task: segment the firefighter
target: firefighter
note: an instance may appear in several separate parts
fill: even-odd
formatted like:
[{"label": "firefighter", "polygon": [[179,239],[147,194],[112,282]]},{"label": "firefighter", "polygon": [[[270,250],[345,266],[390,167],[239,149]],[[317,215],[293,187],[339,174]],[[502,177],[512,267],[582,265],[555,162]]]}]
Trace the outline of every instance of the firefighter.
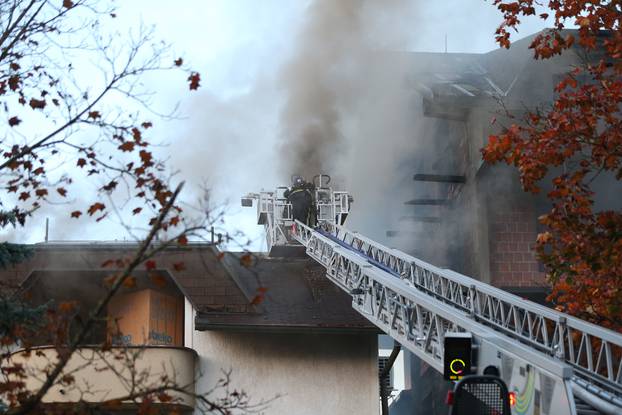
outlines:
[{"label": "firefighter", "polygon": [[294,220],[298,220],[303,223],[309,226],[314,226],[315,221],[313,217],[314,216],[313,201],[313,185],[304,181],[303,177],[295,176],[291,189],[285,190],[284,195],[287,200],[292,206],[292,216]]}]

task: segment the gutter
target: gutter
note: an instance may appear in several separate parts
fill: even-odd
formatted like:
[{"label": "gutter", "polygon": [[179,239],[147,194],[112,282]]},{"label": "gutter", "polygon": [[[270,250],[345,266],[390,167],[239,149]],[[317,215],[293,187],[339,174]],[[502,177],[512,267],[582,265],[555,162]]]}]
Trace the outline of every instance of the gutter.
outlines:
[{"label": "gutter", "polygon": [[398,356],[401,350],[401,345],[396,341],[395,341],[393,349],[389,357],[387,364],[379,375],[380,385],[380,393],[382,408],[382,415],[389,415],[389,410],[388,401],[389,391],[385,387],[383,382],[389,375],[394,363]]}]

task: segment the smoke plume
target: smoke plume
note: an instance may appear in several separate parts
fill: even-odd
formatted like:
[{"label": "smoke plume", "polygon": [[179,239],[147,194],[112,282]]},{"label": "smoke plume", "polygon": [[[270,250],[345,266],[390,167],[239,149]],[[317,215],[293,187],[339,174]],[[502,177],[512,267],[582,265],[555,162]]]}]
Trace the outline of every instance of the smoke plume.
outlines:
[{"label": "smoke plume", "polygon": [[408,47],[395,41],[404,40],[406,31],[395,28],[407,25],[389,25],[400,13],[405,18],[412,10],[412,2],[402,1],[376,2],[352,0],[339,1],[315,0],[308,7],[304,23],[295,41],[294,52],[280,72],[280,84],[285,94],[285,103],[280,116],[280,152],[284,161],[281,167],[285,174],[299,173],[308,178],[321,172],[334,174],[356,144],[355,138],[345,135],[344,126],[358,102],[366,96],[366,66],[370,65],[374,49],[390,47]]}]

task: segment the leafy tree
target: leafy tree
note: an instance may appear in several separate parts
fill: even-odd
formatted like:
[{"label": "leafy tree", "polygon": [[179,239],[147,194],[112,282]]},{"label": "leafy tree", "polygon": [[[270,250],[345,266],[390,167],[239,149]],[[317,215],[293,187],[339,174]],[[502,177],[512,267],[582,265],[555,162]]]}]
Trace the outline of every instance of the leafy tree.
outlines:
[{"label": "leafy tree", "polygon": [[[6,132],[0,143],[1,154],[0,175],[6,194],[3,201],[5,208],[10,199],[16,206],[0,212],[0,223],[22,223],[44,202],[61,202],[71,195],[69,187],[79,176],[84,177],[100,190],[101,198],[114,196],[122,187],[128,197],[144,200],[132,213],[138,214],[146,205],[152,209],[163,206],[171,191],[161,177],[165,165],[154,157],[151,144],[143,135],[153,126],[152,121],[142,118],[142,108],[153,114],[148,92],[141,87],[141,78],[152,72],[175,69],[187,72],[190,90],[199,88],[200,74],[183,69],[183,61],[169,56],[168,47],[153,40],[153,30],[140,27],[138,33],[123,35],[103,28],[103,20],[113,20],[117,15],[105,3],[88,0],[70,1],[16,0],[1,0],[0,5],[0,27],[5,28],[0,35],[0,110],[5,114]],[[107,207],[103,200],[94,200],[85,207],[68,212],[74,219],[86,214],[100,220],[108,214]],[[76,169],[58,167],[74,165]],[[157,216],[154,209],[152,219]]]},{"label": "leafy tree", "polygon": [[[556,97],[551,108],[532,110],[500,134],[491,136],[483,151],[484,160],[492,163],[503,162],[517,167],[525,191],[540,193],[542,181],[548,174],[553,175],[552,186],[546,197],[553,203],[550,212],[540,217],[540,222],[548,228],[537,237],[537,250],[547,269],[553,288],[552,297],[559,309],[622,332],[622,212],[614,210],[596,210],[591,182],[598,176],[607,176],[614,180],[622,180],[622,122],[620,109],[622,102],[622,5],[619,1],[601,0],[551,0],[546,3],[554,19],[553,27],[536,36],[530,46],[536,59],[547,59],[574,50],[582,59],[581,63],[570,69],[555,89]],[[494,1],[494,5],[502,12],[504,20],[496,32],[496,40],[503,47],[510,48],[510,30],[519,27],[521,18],[536,14],[536,8],[540,3],[534,0]],[[566,30],[568,25],[576,25],[577,30]],[[544,20],[550,16],[544,13],[539,15]]]},{"label": "leafy tree", "polygon": [[[132,272],[141,266],[150,267],[159,252],[174,244],[185,245],[191,236],[200,236],[207,226],[221,218],[191,218],[184,216],[178,200],[183,184],[172,185],[165,163],[157,159],[147,135],[154,122],[142,116],[146,113],[155,118],[168,117],[156,113],[141,82],[147,74],[159,71],[180,70],[191,91],[200,87],[200,75],[184,67],[182,59],[170,56],[168,46],[153,39],[153,30],[140,27],[137,33],[122,34],[106,29],[117,15],[108,2],[88,0],[0,0],[0,125],[4,124],[0,145],[0,228],[24,225],[44,203],[64,203],[72,194],[72,185],[78,183],[99,189],[96,198],[85,205],[68,208],[67,216],[75,219],[101,221],[113,210],[146,222],[136,251],[126,257],[111,260],[119,271],[112,271],[106,279],[108,290],[85,320],[78,317],[72,302],[33,308],[21,302],[18,295],[5,287],[0,290],[0,413],[18,414],[41,413],[52,409],[41,406],[42,398],[55,385],[71,386],[76,380],[65,371],[67,364],[83,343],[95,325],[102,320],[108,303],[121,287],[133,285]],[[128,367],[132,387],[125,398],[101,403],[105,410],[125,401],[137,402],[142,413],[150,413],[152,402],[176,403],[173,393],[193,393],[172,379],[161,376],[156,384],[146,383],[136,368],[136,356],[121,347],[116,358]],[[58,356],[38,374],[43,384],[36,390],[28,390],[25,380],[30,374],[25,366],[10,360],[16,347],[25,347],[28,354],[32,338],[42,332],[51,335]],[[263,403],[254,406],[243,392],[230,390],[227,373],[214,390],[194,396],[200,410],[225,414],[234,409],[249,411],[262,408]],[[23,246],[2,242],[0,246],[0,268],[23,261],[31,252]],[[92,412],[94,407],[85,404],[74,407],[74,412]],[[111,350],[111,344],[103,344],[96,351],[100,357]],[[225,390],[221,397],[210,396],[218,389]]]}]

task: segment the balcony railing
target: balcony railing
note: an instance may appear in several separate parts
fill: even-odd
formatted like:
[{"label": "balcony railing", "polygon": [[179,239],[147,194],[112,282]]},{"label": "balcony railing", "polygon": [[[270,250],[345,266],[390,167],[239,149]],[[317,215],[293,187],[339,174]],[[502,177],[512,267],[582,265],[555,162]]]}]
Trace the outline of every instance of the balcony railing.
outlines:
[{"label": "balcony railing", "polygon": [[[80,348],[73,354],[59,378],[70,376],[74,380],[65,385],[58,381],[43,398],[43,404],[72,404],[80,402],[87,404],[96,404],[104,402],[112,402],[116,405],[126,407],[140,401],[141,393],[163,386],[166,381],[189,392],[189,395],[180,391],[166,393],[172,398],[171,402],[184,412],[190,411],[195,407],[194,390],[196,352],[190,348],[161,346],[137,346],[115,347],[104,352],[100,348],[84,346]],[[52,345],[32,348],[28,354],[25,350],[18,350],[10,356],[10,363],[21,363],[26,371],[26,389],[31,392],[38,390],[44,380],[46,371],[53,367],[58,360],[57,350]],[[131,395],[138,395],[137,399],[126,399]]]}]

